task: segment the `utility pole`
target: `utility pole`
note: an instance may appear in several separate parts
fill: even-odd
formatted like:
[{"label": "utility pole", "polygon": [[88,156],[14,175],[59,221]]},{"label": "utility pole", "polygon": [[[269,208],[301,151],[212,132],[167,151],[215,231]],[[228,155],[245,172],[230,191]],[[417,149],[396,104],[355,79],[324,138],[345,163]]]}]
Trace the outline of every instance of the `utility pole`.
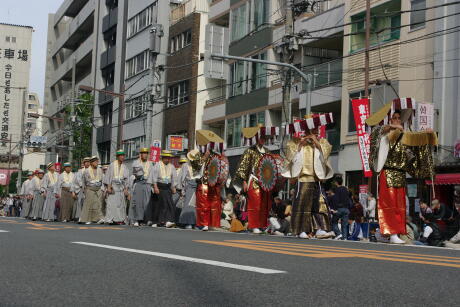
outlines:
[{"label": "utility pole", "polygon": [[118,114],[118,123],[117,144],[117,150],[122,149],[123,145],[123,132],[124,120],[125,100],[124,89],[124,85],[122,85],[121,92],[123,94],[118,97],[119,101]]},{"label": "utility pole", "polygon": [[23,92],[22,111],[20,124],[21,124],[20,134],[19,145],[19,167],[17,182],[17,190],[20,190],[22,182],[22,173],[23,159],[24,153],[23,155],[24,145],[24,134],[25,134],[24,130],[25,122],[24,124],[25,118],[25,113],[27,109],[26,102],[27,93],[27,89],[24,89]]},{"label": "utility pole", "polygon": [[[292,43],[294,39],[294,30],[293,9],[292,5],[294,1],[286,1],[286,19],[285,30],[284,43],[283,58],[283,62],[290,64],[292,64]],[[292,107],[290,99],[291,85],[291,69],[286,69],[284,73],[284,79],[282,103],[284,116],[284,120],[288,123],[292,120]]]},{"label": "utility pole", "polygon": [[71,102],[70,121],[69,126],[70,130],[69,143],[69,148],[68,161],[72,163],[73,159],[74,138],[73,125],[74,121],[75,123],[75,105],[74,105],[76,98],[76,94],[77,92],[75,87],[76,85],[76,59],[74,56],[73,60],[72,73],[72,93]]},{"label": "utility pole", "polygon": [[[370,70],[369,66],[370,66],[369,62],[370,58],[369,52],[370,46],[370,31],[371,19],[370,0],[366,0],[366,7],[365,30],[365,84],[364,95],[367,99],[371,98],[369,96],[369,78]],[[372,191],[372,176],[371,176],[369,177],[368,178],[368,191]]]},{"label": "utility pole", "polygon": [[157,83],[155,75],[156,69],[157,58],[160,53],[161,47],[161,40],[163,36],[163,26],[160,24],[153,24],[150,30],[150,72],[151,92],[149,101],[148,101],[146,125],[147,126],[146,133],[146,144],[149,148],[152,146],[153,120],[153,109],[157,96]]},{"label": "utility pole", "polygon": [[366,8],[365,29],[365,92],[364,96],[369,99],[369,62],[370,58],[369,54],[370,44],[370,31],[371,19],[370,4],[370,0],[366,0]]},{"label": "utility pole", "polygon": [[12,134],[10,134],[9,141],[9,145],[8,162],[8,172],[7,179],[8,177],[6,188],[6,193],[8,196],[9,192],[9,185],[11,177],[10,168],[11,170],[11,160],[12,142]]}]

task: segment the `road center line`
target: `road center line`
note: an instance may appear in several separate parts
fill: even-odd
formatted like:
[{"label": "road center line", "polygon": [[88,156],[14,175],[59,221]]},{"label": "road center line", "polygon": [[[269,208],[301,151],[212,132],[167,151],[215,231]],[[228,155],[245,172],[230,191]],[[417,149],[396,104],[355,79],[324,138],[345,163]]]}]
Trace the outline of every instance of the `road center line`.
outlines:
[{"label": "road center line", "polygon": [[0,230],[0,233],[5,233],[10,232],[5,230]]},{"label": "road center line", "polygon": [[235,269],[240,270],[265,274],[276,274],[287,273],[286,271],[282,271],[250,266],[241,265],[223,262],[211,260],[196,258],[189,257],[172,254],[155,252],[150,251],[127,248],[120,247],[108,245],[99,244],[87,242],[71,242],[72,244],[76,244],[90,246],[123,251],[153,256],[171,259],[190,262],[195,263],[205,264],[215,266]]}]

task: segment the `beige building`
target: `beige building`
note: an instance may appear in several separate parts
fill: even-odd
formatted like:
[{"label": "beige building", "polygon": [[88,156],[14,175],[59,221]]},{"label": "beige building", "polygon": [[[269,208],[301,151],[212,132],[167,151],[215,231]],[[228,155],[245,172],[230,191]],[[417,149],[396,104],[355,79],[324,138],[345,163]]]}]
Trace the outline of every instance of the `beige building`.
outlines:
[{"label": "beige building", "polygon": [[25,147],[22,168],[23,171],[32,171],[40,167],[44,168],[46,151],[45,144],[41,146],[34,146],[31,141],[33,141],[33,137],[46,135],[43,129],[43,124],[44,118],[39,115],[43,115],[43,110],[40,104],[38,96],[36,93],[28,93],[27,98],[26,105],[25,128],[25,133],[27,145]]},{"label": "beige building", "polygon": [[[9,168],[17,168],[19,159],[19,143],[22,138],[22,134],[25,130],[22,124],[25,119],[24,105],[26,104],[29,82],[31,54],[31,45],[33,28],[29,26],[16,25],[0,23],[0,86],[2,94],[0,97],[0,169]],[[11,157],[9,157],[10,146],[9,141],[11,136]]]}]

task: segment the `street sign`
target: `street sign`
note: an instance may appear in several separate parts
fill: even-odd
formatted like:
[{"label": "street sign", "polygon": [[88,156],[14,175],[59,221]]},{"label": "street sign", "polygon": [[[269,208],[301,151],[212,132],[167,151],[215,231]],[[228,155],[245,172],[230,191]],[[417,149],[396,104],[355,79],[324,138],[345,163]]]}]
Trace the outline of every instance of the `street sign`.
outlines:
[{"label": "street sign", "polygon": [[161,141],[159,140],[155,140],[152,142],[152,146],[155,147],[161,148]]},{"label": "street sign", "polygon": [[204,74],[206,78],[222,79],[228,79],[228,65],[223,59],[219,59],[211,58],[211,54],[224,55],[228,54],[229,48],[229,32],[228,28],[215,25],[211,24],[206,24],[205,47],[205,53],[204,70]]}]

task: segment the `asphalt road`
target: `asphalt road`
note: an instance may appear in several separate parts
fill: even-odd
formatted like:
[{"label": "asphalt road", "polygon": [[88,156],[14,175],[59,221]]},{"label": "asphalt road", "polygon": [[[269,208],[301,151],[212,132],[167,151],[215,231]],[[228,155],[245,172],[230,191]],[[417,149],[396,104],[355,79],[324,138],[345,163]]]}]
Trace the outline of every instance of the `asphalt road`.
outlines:
[{"label": "asphalt road", "polygon": [[460,298],[460,250],[401,246],[382,244],[325,240],[304,240],[256,235],[171,229],[134,228],[122,226],[83,226],[72,224],[30,222],[23,219],[0,218],[0,306],[252,306],[422,306],[458,306]]}]

